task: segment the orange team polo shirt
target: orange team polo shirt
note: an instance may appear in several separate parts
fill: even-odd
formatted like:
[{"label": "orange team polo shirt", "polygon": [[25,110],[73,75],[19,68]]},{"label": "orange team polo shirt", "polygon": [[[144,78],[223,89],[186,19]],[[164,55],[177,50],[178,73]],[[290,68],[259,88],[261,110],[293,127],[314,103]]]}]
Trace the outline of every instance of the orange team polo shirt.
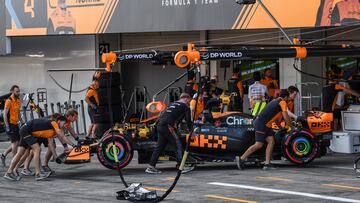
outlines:
[{"label": "orange team polo shirt", "polygon": [[[198,120],[200,116],[201,112],[202,113],[204,109],[204,101],[199,101],[198,99],[198,104],[195,115],[195,119],[193,120]],[[193,109],[195,109],[196,101],[194,98],[190,103],[190,107]],[[190,115],[193,116],[193,115],[194,114]]]},{"label": "orange team polo shirt", "polygon": [[9,110],[9,115],[10,115],[8,119],[9,124],[17,125],[19,121],[19,117],[21,105],[20,99],[15,99],[14,97],[10,97],[12,98],[7,99],[5,103],[5,107],[4,108]]},{"label": "orange team polo shirt", "polygon": [[95,88],[92,87],[94,86],[90,86],[89,90],[87,92],[85,97],[89,98],[89,100],[93,102],[94,99],[96,103],[98,106],[99,104],[99,98],[97,92]]},{"label": "orange team polo shirt", "polygon": [[41,130],[32,132],[31,134],[36,137],[41,138],[50,138],[56,135],[56,130],[59,130],[60,129],[56,121],[51,121],[51,124],[52,128],[50,129]]},{"label": "orange team polo shirt", "polygon": [[281,108],[281,112],[277,113],[269,122],[268,121],[266,125],[268,128],[272,128],[272,124],[276,121],[280,121],[282,117],[282,112],[287,112],[288,107],[286,102],[283,100],[279,102],[279,104]]},{"label": "orange team polo shirt", "polygon": [[[275,89],[278,89],[278,85],[276,80],[274,80],[271,78],[266,77],[266,78],[263,79],[259,82],[264,85],[268,88],[268,93],[270,97],[275,97]],[[273,87],[271,89],[271,83]]]}]

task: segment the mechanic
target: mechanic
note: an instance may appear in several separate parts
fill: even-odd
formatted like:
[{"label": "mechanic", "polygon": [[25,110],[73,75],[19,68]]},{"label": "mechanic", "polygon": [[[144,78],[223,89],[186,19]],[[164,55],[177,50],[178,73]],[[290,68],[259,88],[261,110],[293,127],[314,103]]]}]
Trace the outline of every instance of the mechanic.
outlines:
[{"label": "mechanic", "polygon": [[339,82],[337,81],[334,76],[333,79],[329,81],[329,84],[322,89],[322,97],[323,111],[329,113],[333,113],[333,118],[334,124],[333,129],[334,131],[340,129],[340,126],[341,127],[339,123],[341,119],[341,109],[336,105],[338,94],[341,90],[342,91],[346,94],[352,95],[358,97],[360,97],[360,93],[357,92],[353,90],[337,83]]},{"label": "mechanic", "polygon": [[0,157],[3,167],[7,166],[6,165],[6,156],[12,151],[13,157],[15,156],[17,152],[17,148],[20,140],[19,129],[19,119],[21,104],[21,102],[19,98],[20,94],[20,90],[19,86],[15,85],[14,85],[10,88],[11,96],[6,100],[3,115],[4,121],[6,132],[6,133],[10,139],[11,143],[11,144],[5,152],[1,154],[1,159]]},{"label": "mechanic", "polygon": [[[157,129],[158,135],[158,139],[156,147],[152,154],[149,165],[145,171],[146,173],[153,174],[158,174],[162,172],[155,168],[159,157],[164,151],[168,143],[169,143],[176,148],[174,149],[178,166],[180,165],[182,158],[182,146],[179,137],[177,133],[177,125],[185,118],[187,122],[188,128],[191,129],[191,122],[190,117],[189,104],[191,99],[190,95],[186,93],[182,93],[179,100],[171,104],[160,116],[158,120]],[[187,172],[192,169],[187,169],[182,172]]]},{"label": "mechanic", "polygon": [[241,157],[239,156],[236,157],[236,162],[239,169],[244,169],[245,161],[248,157],[256,151],[262,148],[265,142],[267,142],[266,153],[266,157],[265,164],[263,168],[264,170],[275,169],[276,167],[271,164],[271,158],[273,149],[275,142],[274,134],[271,128],[272,127],[272,123],[278,120],[283,117],[287,125],[291,128],[291,121],[288,115],[287,110],[288,112],[287,102],[289,99],[289,92],[286,90],[280,90],[280,96],[267,104],[263,110],[258,116],[254,122],[255,136],[255,144],[249,147],[245,153]]},{"label": "mechanic", "polygon": [[[196,93],[194,96],[195,98],[191,100],[190,105],[191,115],[191,119],[194,123],[194,121],[199,121],[201,113],[203,112],[205,105],[204,97],[207,97],[207,91],[204,89],[203,88],[200,92],[199,96],[198,97]],[[197,107],[196,106],[196,100],[198,100]],[[196,108],[196,114],[195,111],[195,106]]]},{"label": "mechanic", "polygon": [[188,74],[188,80],[185,86],[184,91],[184,92],[188,94],[192,97],[193,97],[193,95],[197,92],[199,87],[196,83],[196,75],[194,71],[189,71]]},{"label": "mechanic", "polygon": [[272,69],[270,68],[266,68],[264,71],[264,77],[265,78],[261,79],[260,83],[266,86],[268,90],[268,94],[269,98],[270,101],[275,98],[276,94],[275,96],[276,89],[277,91],[279,88],[277,81],[272,78]]},{"label": "mechanic", "polygon": [[[288,89],[287,89],[290,95],[290,98],[288,102],[288,106],[289,112],[287,113],[292,113],[292,114],[294,113],[294,109],[295,105],[294,100],[296,96],[299,92],[299,89],[297,87],[293,86],[289,86]],[[288,115],[293,118],[290,114]]]},{"label": "mechanic", "polygon": [[93,78],[92,84],[90,86],[87,92],[85,97],[85,101],[88,105],[88,112],[90,119],[91,123],[88,130],[88,134],[86,137],[86,139],[95,139],[96,137],[95,135],[97,126],[96,122],[94,119],[95,114],[97,113],[97,109],[99,105],[99,98],[97,92],[98,87],[99,89],[99,81],[97,78]]},{"label": "mechanic", "polygon": [[40,138],[49,138],[49,147],[56,159],[56,153],[54,145],[53,138],[57,135],[63,142],[75,147],[75,145],[64,135],[64,131],[62,129],[67,122],[66,117],[62,116],[57,117],[52,119],[46,118],[41,118],[32,120],[27,122],[22,126],[20,130],[20,134],[21,140],[19,146],[19,150],[15,157],[12,160],[9,168],[7,172],[5,173],[4,178],[11,180],[20,180],[20,177],[16,175],[17,168],[16,168],[20,159],[28,148],[32,149],[34,153],[35,167],[35,180],[41,180],[47,178],[52,172],[41,172],[40,165],[40,157],[41,149],[37,139]]},{"label": "mechanic", "polygon": [[[79,137],[75,132],[75,131],[71,125],[71,123],[75,122],[78,118],[78,113],[76,109],[71,108],[66,111],[65,116],[67,121],[63,127],[62,130],[64,130],[66,129],[77,142],[80,143],[81,141]],[[52,156],[52,151],[48,148],[47,152],[46,153],[44,161],[42,165],[42,170],[46,172],[49,172],[54,173],[55,171],[51,169],[48,165],[50,160]],[[65,151],[69,150],[67,144],[62,142]],[[54,145],[55,147],[56,149],[56,145]]]},{"label": "mechanic", "polygon": [[255,82],[251,85],[249,87],[248,95],[250,106],[253,116],[255,116],[259,114],[265,106],[266,104],[266,99],[268,92],[267,87],[264,85],[260,83],[261,78],[260,71],[259,73],[258,71],[253,73],[253,77]]},{"label": "mechanic", "polygon": [[229,111],[238,111],[242,112],[243,110],[243,100],[244,90],[242,82],[240,78],[240,68],[235,68],[234,67],[233,72],[231,79],[228,80],[228,90],[231,95],[231,102],[229,106]]}]

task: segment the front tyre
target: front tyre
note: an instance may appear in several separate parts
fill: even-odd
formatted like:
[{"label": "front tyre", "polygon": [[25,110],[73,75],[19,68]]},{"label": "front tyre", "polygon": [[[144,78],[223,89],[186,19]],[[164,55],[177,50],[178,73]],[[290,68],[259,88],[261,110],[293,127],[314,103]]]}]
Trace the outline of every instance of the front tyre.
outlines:
[{"label": "front tyre", "polygon": [[[120,134],[118,132],[114,132],[114,141],[112,136],[112,132],[106,132],[104,136],[99,142],[99,144],[97,150],[97,155],[99,160],[102,165],[110,169],[117,169],[115,170],[121,169],[127,166],[131,161],[133,157],[133,150],[131,145],[129,141]],[[115,162],[117,158],[118,162]]]}]

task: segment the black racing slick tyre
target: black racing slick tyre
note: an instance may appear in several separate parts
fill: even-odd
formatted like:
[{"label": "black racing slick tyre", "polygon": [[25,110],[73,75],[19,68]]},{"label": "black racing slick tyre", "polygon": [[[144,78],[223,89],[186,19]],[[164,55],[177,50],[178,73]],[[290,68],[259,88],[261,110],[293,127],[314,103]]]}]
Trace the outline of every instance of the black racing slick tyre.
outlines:
[{"label": "black racing slick tyre", "polygon": [[319,151],[319,144],[314,135],[311,133],[303,129],[297,129],[287,134],[283,139],[282,145],[283,155],[291,162],[295,164],[301,165],[309,163],[313,161],[316,157]]},{"label": "black racing slick tyre", "polygon": [[99,87],[102,88],[107,88],[109,80],[111,80],[111,87],[119,87],[120,85],[120,73],[116,72],[108,73],[110,72],[102,72],[99,79]]},{"label": "black racing slick tyre", "polygon": [[[121,105],[121,91],[119,87],[112,87],[111,90],[111,99],[110,101],[112,106],[117,105]],[[97,91],[99,98],[99,106],[107,106],[109,103],[108,93],[108,89],[106,88],[99,88]]]},{"label": "black racing slick tyre", "polygon": [[[121,169],[127,166],[131,161],[133,157],[133,149],[130,142],[120,134],[118,132],[114,132],[114,136],[115,146],[114,145],[112,134],[109,130],[99,142],[97,153],[98,159],[99,160],[101,164],[107,168],[115,170]],[[117,163],[116,161],[117,158]]]}]

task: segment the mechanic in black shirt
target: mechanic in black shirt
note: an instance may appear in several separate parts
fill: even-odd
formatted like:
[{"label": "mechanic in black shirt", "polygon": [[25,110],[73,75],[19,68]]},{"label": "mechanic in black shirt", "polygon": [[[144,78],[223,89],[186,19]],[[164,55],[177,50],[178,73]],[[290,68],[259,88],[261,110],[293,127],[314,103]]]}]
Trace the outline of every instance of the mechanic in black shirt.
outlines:
[{"label": "mechanic in black shirt", "polygon": [[254,122],[255,138],[256,143],[249,147],[245,153],[241,157],[237,156],[236,161],[239,169],[243,169],[246,158],[256,151],[262,148],[265,142],[267,142],[266,153],[266,157],[265,164],[263,168],[265,170],[276,168],[270,164],[273,149],[275,142],[274,134],[271,128],[272,127],[272,123],[277,122],[283,117],[287,125],[291,127],[291,120],[288,115],[288,111],[287,102],[290,99],[288,90],[284,89],[286,90],[281,90],[279,97],[275,99],[268,103],[258,116]]},{"label": "mechanic in black shirt", "polygon": [[156,147],[153,153],[148,167],[145,172],[151,174],[157,174],[162,172],[155,168],[159,157],[161,153],[163,153],[168,143],[175,147],[175,151],[176,159],[179,166],[182,159],[182,147],[179,136],[176,131],[178,124],[185,118],[187,122],[189,130],[191,127],[190,110],[189,106],[191,99],[190,95],[186,93],[182,93],[180,96],[180,100],[172,103],[161,115],[158,120],[157,129],[158,135],[158,139]]},{"label": "mechanic in black shirt", "polygon": [[333,118],[334,122],[333,129],[334,131],[340,129],[339,122],[341,119],[341,111],[340,107],[336,105],[339,91],[344,91],[345,94],[354,95],[352,96],[360,97],[360,93],[357,92],[342,85],[338,84],[337,80],[334,79],[329,81],[329,84],[322,89],[322,95],[323,111],[329,113],[333,113]]}]

